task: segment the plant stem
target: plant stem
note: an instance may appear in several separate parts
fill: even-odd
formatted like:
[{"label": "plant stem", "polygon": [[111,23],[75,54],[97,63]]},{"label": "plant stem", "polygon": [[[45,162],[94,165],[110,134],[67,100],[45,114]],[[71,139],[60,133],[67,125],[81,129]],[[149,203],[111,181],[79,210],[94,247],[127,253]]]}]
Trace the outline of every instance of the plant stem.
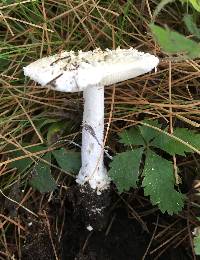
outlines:
[{"label": "plant stem", "polygon": [[104,164],[103,159],[104,155],[103,151],[104,125],[104,86],[91,86],[86,89],[83,93],[84,103],[83,124],[82,133],[82,149],[81,153],[82,161],[82,166],[76,180],[79,184],[84,184],[88,182],[92,189],[96,189],[99,191],[108,188],[110,182]]}]

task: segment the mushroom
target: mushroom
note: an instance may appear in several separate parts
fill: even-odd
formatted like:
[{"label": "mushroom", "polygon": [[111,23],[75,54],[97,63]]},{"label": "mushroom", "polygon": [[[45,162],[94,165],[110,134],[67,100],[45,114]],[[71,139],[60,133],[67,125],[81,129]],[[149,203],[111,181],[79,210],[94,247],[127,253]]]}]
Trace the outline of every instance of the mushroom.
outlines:
[{"label": "mushroom", "polygon": [[122,49],[118,48],[115,50],[106,49],[104,52],[100,49],[96,49],[92,51],[84,52],[80,51],[76,52],[72,51],[58,54],[40,59],[32,63],[24,68],[24,74],[43,86],[46,86],[57,91],[66,92],[76,92],[83,91],[84,105],[82,132],[82,147],[81,152],[82,166],[75,181],[81,185],[89,184],[89,187],[99,194],[103,191],[109,188],[110,183],[110,179],[105,168],[103,159],[104,119],[104,86],[110,85],[139,76],[150,71],[158,65],[158,58],[147,53],[140,52],[133,48],[127,49]]}]

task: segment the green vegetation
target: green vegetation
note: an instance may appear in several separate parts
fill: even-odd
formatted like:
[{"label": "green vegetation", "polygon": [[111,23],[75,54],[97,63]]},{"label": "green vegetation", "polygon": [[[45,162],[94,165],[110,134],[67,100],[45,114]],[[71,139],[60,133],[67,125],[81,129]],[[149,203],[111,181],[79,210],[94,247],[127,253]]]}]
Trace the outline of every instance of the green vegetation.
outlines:
[{"label": "green vegetation", "polygon": [[[119,192],[119,196],[127,207],[128,213],[132,207],[141,218],[155,213],[156,205],[161,211],[173,215],[170,222],[158,223],[159,231],[162,235],[162,239],[155,242],[163,249],[157,253],[162,255],[164,251],[163,246],[175,248],[182,243],[194,249],[199,256],[199,234],[193,236],[192,231],[200,226],[199,217],[199,204],[194,194],[199,198],[200,163],[199,159],[200,147],[199,93],[200,45],[200,4],[198,0],[132,1],[115,0],[103,1],[88,0],[84,1],[48,1],[32,0],[22,1],[2,0],[0,4],[0,152],[0,193],[1,209],[0,257],[7,259],[19,258],[26,233],[26,214],[31,213],[27,210],[20,212],[24,207],[36,213],[47,212],[46,206],[53,191],[59,189],[61,201],[65,198],[65,192],[72,185],[74,178],[80,167],[81,124],[83,99],[79,93],[63,94],[37,87],[23,75],[22,67],[39,58],[65,50],[88,50],[98,47],[103,48],[114,48],[119,45],[123,48],[135,47],[139,50],[152,53],[161,58],[157,73],[153,72],[113,87],[105,87],[106,137],[105,144],[109,154],[113,155],[113,160],[105,156],[105,160],[109,168],[109,173]],[[63,226],[58,222],[64,222],[64,213],[63,219],[58,221],[57,216],[52,222],[52,229],[61,234]],[[134,208],[129,199],[132,195],[141,206]],[[8,202],[15,201],[16,216],[8,206]],[[143,209],[143,204],[149,199],[154,206]],[[187,222],[187,230],[178,224],[183,220]],[[190,237],[195,238],[192,246]],[[172,240],[168,238],[177,237]]]},{"label": "green vegetation", "polygon": [[139,182],[139,176],[142,177],[142,188],[143,186],[145,195],[150,196],[152,204],[157,205],[163,213],[166,211],[170,214],[178,213],[182,208],[184,204],[184,200],[185,196],[175,189],[175,185],[178,185],[175,178],[172,160],[166,159],[158,153],[164,154],[158,151],[163,150],[172,156],[178,154],[184,156],[186,152],[192,152],[191,146],[193,145],[195,150],[200,149],[200,134],[195,133],[184,128],[175,128],[173,136],[169,134],[168,128],[161,130],[161,125],[155,121],[146,121],[140,126],[126,130],[118,135],[121,137],[120,142],[131,148],[131,150],[121,153],[115,156],[111,164],[110,176],[116,184],[120,192],[126,191],[133,187],[137,187],[137,182]]}]

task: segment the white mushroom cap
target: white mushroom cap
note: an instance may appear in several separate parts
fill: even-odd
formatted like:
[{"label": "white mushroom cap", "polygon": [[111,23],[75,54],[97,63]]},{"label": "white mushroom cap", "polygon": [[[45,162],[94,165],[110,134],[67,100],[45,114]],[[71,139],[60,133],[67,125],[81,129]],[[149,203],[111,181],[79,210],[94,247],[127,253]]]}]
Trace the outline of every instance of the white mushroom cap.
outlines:
[{"label": "white mushroom cap", "polygon": [[75,92],[82,91],[89,86],[102,85],[104,86],[109,85],[133,78],[150,71],[158,65],[159,59],[153,55],[146,53],[140,52],[133,48],[127,49],[122,49],[118,48],[115,50],[108,50],[103,51],[99,49],[92,51],[84,52],[80,51],[76,53],[72,51],[68,52],[64,52],[37,60],[24,68],[24,74],[43,86],[47,85],[55,90],[66,92]]}]

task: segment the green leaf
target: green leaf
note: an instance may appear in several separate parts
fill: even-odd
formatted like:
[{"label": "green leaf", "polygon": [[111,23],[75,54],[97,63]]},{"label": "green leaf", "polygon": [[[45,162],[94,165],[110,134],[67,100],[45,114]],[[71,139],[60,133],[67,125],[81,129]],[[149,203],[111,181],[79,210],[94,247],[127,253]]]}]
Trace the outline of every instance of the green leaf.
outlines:
[{"label": "green leaf", "polygon": [[2,0],[2,3],[7,5],[15,3],[15,0]]},{"label": "green leaf", "polygon": [[[32,187],[36,189],[42,193],[45,192],[49,192],[53,191],[56,187],[56,183],[51,174],[51,169],[50,164],[48,164],[42,161],[39,161],[36,165],[33,170],[33,176],[29,182]],[[45,160],[50,163],[51,161],[51,154],[50,152],[48,153],[42,157]]]},{"label": "green leaf", "polygon": [[59,141],[63,133],[66,131],[70,133],[73,127],[74,123],[72,120],[65,120],[63,121],[59,121],[55,122],[48,128],[47,137],[47,141],[49,145],[50,145]]},{"label": "green leaf", "polygon": [[[158,135],[158,130],[152,128],[148,126],[142,125],[140,126],[139,127],[140,131],[143,137],[147,143]],[[155,127],[159,128],[159,129],[161,128],[161,124],[159,124],[157,120],[151,121],[153,120],[144,120],[143,122]]]},{"label": "green leaf", "polygon": [[48,127],[48,125],[56,122],[56,119],[49,118],[45,119],[46,118],[41,118],[37,119],[37,117],[34,123],[38,131],[42,131],[40,130],[44,127]]},{"label": "green leaf", "polygon": [[[193,152],[193,150],[184,144],[161,132],[158,132],[158,134],[151,144],[152,145],[163,150],[172,155],[178,154],[184,156],[185,156],[185,152]],[[175,130],[174,128],[174,133],[173,135],[177,137],[187,143],[191,145],[198,150],[200,150],[200,134],[191,130],[189,130],[186,128],[176,128]]]},{"label": "green leaf", "polygon": [[111,169],[109,171],[109,175],[113,181],[116,185],[120,193],[128,190],[132,187],[135,187],[138,179],[139,171],[140,164],[143,151],[142,147],[134,150],[121,153],[115,156],[114,156],[113,160],[110,164]]},{"label": "green leaf", "polygon": [[51,125],[48,129],[47,137],[47,141],[49,145],[50,145],[57,142],[60,138],[62,135],[64,131],[66,126],[64,122],[62,121],[58,122],[56,122],[52,124]]},{"label": "green leaf", "polygon": [[81,167],[81,156],[80,152],[69,151],[63,148],[58,149],[60,150],[55,150],[52,152],[58,164],[62,169],[71,173],[77,174],[79,171]]},{"label": "green leaf", "polygon": [[193,21],[193,19],[192,15],[185,15],[183,19],[187,27],[188,31],[199,39],[200,39],[200,30]]},{"label": "green leaf", "polygon": [[137,127],[133,127],[128,130],[125,130],[119,134],[120,138],[120,143],[124,143],[126,145],[145,145],[144,139],[143,138],[138,127],[136,126]]},{"label": "green leaf", "polygon": [[200,44],[190,39],[189,39],[182,35],[177,32],[171,30],[167,28],[165,29],[159,26],[152,24],[151,23],[150,27],[157,41],[163,50],[167,52],[168,53],[174,54],[178,54],[184,58],[184,59],[189,58],[191,59],[196,58],[200,56]]},{"label": "green leaf", "polygon": [[[141,145],[146,146],[146,142],[147,143],[158,135],[158,131],[148,126],[142,125],[138,126],[136,126],[131,128],[128,130],[126,130],[119,134],[120,138],[120,142],[125,144],[126,145]],[[154,121],[150,120],[144,120],[143,122],[158,128],[159,128],[160,130],[161,126],[155,119]]]},{"label": "green leaf", "polygon": [[181,2],[186,3],[188,3],[189,2],[193,7],[195,9],[199,12],[200,12],[200,1],[198,0],[181,0]]},{"label": "green leaf", "polygon": [[194,237],[194,250],[196,255],[200,255],[200,232],[198,235]]},{"label": "green leaf", "polygon": [[[170,3],[175,2],[175,0],[163,0],[158,3],[160,4],[157,4],[156,8],[153,15],[153,16],[154,21],[156,17],[159,13],[165,6],[166,5]],[[190,3],[193,7],[195,9],[199,12],[200,12],[200,1],[198,0],[179,0],[183,3]]]},{"label": "green leaf", "polygon": [[[9,167],[12,168],[17,168],[18,172],[20,173],[24,171],[26,169],[31,166],[34,161],[29,157],[26,157],[26,158],[14,161],[9,164]],[[34,153],[40,151],[45,150],[48,148],[42,145],[37,145],[28,148],[24,148],[29,152]],[[18,151],[14,151],[11,156],[14,158],[20,157],[25,155],[27,154],[23,151],[22,150]]]},{"label": "green leaf", "polygon": [[189,1],[195,9],[199,12],[200,12],[200,1],[198,0],[189,0]]},{"label": "green leaf", "polygon": [[183,208],[184,202],[184,195],[178,192],[174,188],[175,182],[173,172],[173,166],[171,162],[164,159],[153,152],[153,151],[149,150],[147,151],[145,165],[143,172],[144,179],[143,180],[142,185],[144,188],[144,192],[146,196],[150,196],[150,199],[153,205],[157,205],[163,214],[166,210],[170,215],[178,213]]}]

